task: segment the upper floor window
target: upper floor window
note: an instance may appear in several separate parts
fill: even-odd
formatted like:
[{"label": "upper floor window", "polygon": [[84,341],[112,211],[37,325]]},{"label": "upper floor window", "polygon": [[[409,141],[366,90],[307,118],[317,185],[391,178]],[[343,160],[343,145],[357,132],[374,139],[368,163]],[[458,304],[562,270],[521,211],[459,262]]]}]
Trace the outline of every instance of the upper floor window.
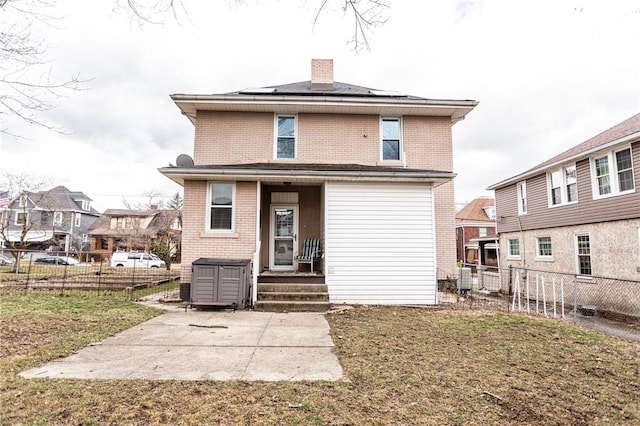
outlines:
[{"label": "upper floor window", "polygon": [[616,152],[609,152],[593,160],[593,185],[595,198],[620,194],[633,191],[634,187],[633,166],[632,161],[631,148],[627,148]]},{"label": "upper floor window", "polygon": [[526,181],[523,181],[517,184],[518,211],[520,215],[527,213],[527,198],[526,185]]},{"label": "upper floor window", "polygon": [[18,225],[25,225],[28,221],[28,213],[24,212],[16,212],[15,220],[15,224]]},{"label": "upper floor window", "polygon": [[277,127],[276,154],[276,159],[294,159],[296,156],[296,116],[277,116]]},{"label": "upper floor window", "polygon": [[539,237],[536,239],[537,247],[537,257],[543,257],[548,258],[552,256],[552,246],[551,237]]},{"label": "upper floor window", "polygon": [[381,130],[382,138],[381,142],[382,160],[401,160],[401,122],[400,118],[382,118],[381,123]]},{"label": "upper floor window", "polygon": [[479,237],[486,237],[488,234],[488,229],[485,227],[479,227]]},{"label": "upper floor window", "polygon": [[90,201],[88,200],[82,200],[82,209],[86,211],[88,211],[90,208]]},{"label": "upper floor window", "polygon": [[123,228],[123,224],[124,218],[122,217],[117,217],[116,220],[116,228],[120,229]]},{"label": "upper floor window", "polygon": [[81,225],[81,213],[75,213],[75,217],[74,226],[76,227],[80,227]]},{"label": "upper floor window", "polygon": [[209,183],[209,198],[208,225],[207,229],[217,231],[231,231],[233,228],[234,204],[234,183]]},{"label": "upper floor window", "polygon": [[553,171],[548,174],[549,196],[549,205],[561,205],[576,202],[578,197],[577,188],[577,175],[575,165],[566,167],[562,167]]},{"label": "upper floor window", "polygon": [[63,221],[63,212],[55,211],[53,217],[53,225],[58,226],[62,225]]}]

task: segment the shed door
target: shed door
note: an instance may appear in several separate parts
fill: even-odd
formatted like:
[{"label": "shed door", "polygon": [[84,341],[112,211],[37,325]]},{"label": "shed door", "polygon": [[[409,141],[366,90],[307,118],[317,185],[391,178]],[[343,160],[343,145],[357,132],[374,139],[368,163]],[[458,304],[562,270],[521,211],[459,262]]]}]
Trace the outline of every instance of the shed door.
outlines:
[{"label": "shed door", "polygon": [[270,269],[276,271],[294,271],[294,259],[298,229],[298,207],[294,205],[285,206],[271,205],[270,224]]}]

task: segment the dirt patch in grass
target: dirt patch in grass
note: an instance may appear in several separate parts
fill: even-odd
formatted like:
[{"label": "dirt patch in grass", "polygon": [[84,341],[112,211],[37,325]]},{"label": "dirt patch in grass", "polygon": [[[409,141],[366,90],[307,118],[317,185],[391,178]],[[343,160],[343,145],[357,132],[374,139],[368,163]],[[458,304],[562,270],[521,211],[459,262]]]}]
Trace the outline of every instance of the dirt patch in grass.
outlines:
[{"label": "dirt patch in grass", "polygon": [[[640,420],[640,349],[637,344],[577,328],[567,323],[489,311],[463,311],[378,307],[360,307],[327,315],[337,354],[345,371],[345,380],[340,382],[209,382],[81,380],[28,380],[17,377],[17,372],[61,355],[49,349],[85,329],[104,327],[90,336],[113,334],[117,328],[126,328],[111,316],[91,315],[82,309],[48,310],[11,315],[0,314],[10,325],[2,335],[21,347],[17,350],[4,348],[0,366],[3,376],[0,394],[0,424],[210,424],[283,425],[496,424],[638,424]],[[132,318],[141,307],[130,303],[117,316]],[[34,331],[27,339],[19,336]],[[56,330],[50,333],[47,324]],[[141,314],[140,322],[149,312]]]}]

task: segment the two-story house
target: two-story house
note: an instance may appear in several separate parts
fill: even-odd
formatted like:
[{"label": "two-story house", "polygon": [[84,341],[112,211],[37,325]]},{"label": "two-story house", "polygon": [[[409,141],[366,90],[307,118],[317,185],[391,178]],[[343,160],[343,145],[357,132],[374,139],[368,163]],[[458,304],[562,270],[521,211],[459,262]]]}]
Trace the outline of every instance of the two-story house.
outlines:
[{"label": "two-story house", "polygon": [[107,209],[93,224],[88,230],[91,240],[91,252],[93,256],[107,258],[116,250],[137,250],[149,252],[153,243],[161,238],[168,244],[171,255],[175,255],[180,248],[182,220],[180,210],[171,210],[159,209],[155,206],[149,209]]},{"label": "two-story house", "polygon": [[485,197],[478,197],[468,203],[455,214],[456,240],[456,251],[458,261],[464,263],[497,266],[497,248],[495,245],[495,236],[496,232],[495,223],[495,202],[493,198]]},{"label": "two-story house", "polygon": [[209,95],[177,94],[170,96],[181,111],[196,127],[192,163],[183,161],[172,167],[161,168],[160,172],[184,187],[184,201],[182,282],[191,282],[191,263],[199,258],[251,259],[255,303],[257,279],[266,274],[292,273],[300,269],[295,257],[302,251],[304,239],[320,239],[323,256],[315,269],[324,278],[331,303],[414,304],[437,304],[437,274],[455,274],[454,199],[453,189],[452,126],[466,116],[478,103],[471,100],[435,100],[337,82],[333,78],[333,59],[312,60],[310,81]]},{"label": "two-story house", "polygon": [[67,252],[87,251],[89,244],[88,229],[100,214],[91,207],[91,198],[82,192],[69,191],[65,186],[58,186],[49,190],[32,192],[26,191],[14,197],[2,215],[3,219],[0,225],[0,238],[4,239],[8,248],[48,249],[50,248]]},{"label": "two-story house", "polygon": [[495,191],[497,224],[500,242],[501,266],[514,265],[537,269],[577,274],[583,276],[605,276],[633,280],[640,280],[640,147],[640,113],[526,171],[489,187]]}]

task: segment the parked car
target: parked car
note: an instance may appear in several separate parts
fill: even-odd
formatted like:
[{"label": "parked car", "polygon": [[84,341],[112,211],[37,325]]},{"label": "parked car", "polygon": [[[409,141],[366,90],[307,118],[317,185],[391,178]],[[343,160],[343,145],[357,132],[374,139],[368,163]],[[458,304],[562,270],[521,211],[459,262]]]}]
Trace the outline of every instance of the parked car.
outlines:
[{"label": "parked car", "polygon": [[0,255],[0,265],[10,265],[14,264],[14,260],[4,255]]},{"label": "parked car", "polygon": [[76,266],[81,263],[77,260],[68,256],[48,256],[40,258],[35,260],[35,264],[48,264],[63,265]]},{"label": "parked car", "polygon": [[111,257],[110,264],[111,267],[127,267],[150,268],[158,268],[166,266],[165,262],[155,255],[151,253],[139,252],[125,252],[119,251],[113,253]]}]

